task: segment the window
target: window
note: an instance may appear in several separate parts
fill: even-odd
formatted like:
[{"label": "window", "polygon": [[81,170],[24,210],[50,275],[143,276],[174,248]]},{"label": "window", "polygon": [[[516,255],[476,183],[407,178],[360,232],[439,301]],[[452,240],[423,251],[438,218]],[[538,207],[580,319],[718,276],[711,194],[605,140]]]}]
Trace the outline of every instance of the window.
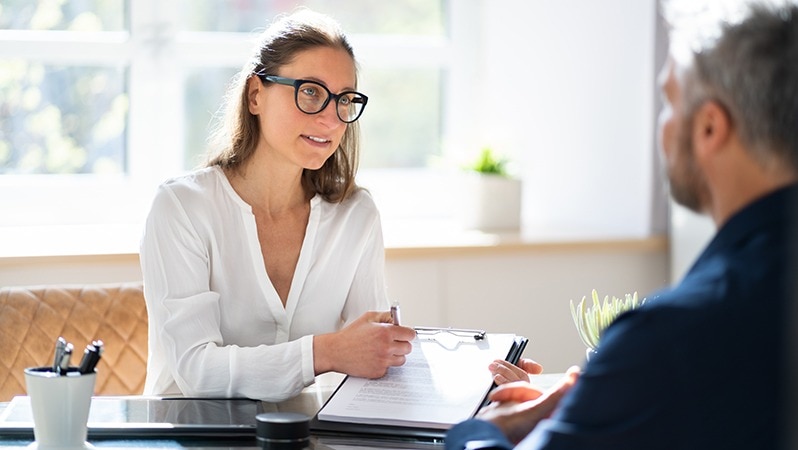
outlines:
[{"label": "window", "polygon": [[[0,215],[0,227],[118,224],[140,225],[159,182],[199,165],[207,137],[227,84],[251,51],[253,36],[278,14],[291,11],[296,4],[274,0],[181,0],[176,2],[105,0],[9,0],[0,5],[0,208],[10,213]],[[451,0],[403,0],[395,2],[307,0],[302,4],[336,18],[347,32],[360,64],[360,90],[371,97],[361,124],[363,143],[361,171],[370,188],[389,171],[393,177],[422,172],[444,153],[451,97],[456,52],[453,28],[468,29],[470,25],[453,23],[453,17],[475,17],[455,12],[473,7]]]}]

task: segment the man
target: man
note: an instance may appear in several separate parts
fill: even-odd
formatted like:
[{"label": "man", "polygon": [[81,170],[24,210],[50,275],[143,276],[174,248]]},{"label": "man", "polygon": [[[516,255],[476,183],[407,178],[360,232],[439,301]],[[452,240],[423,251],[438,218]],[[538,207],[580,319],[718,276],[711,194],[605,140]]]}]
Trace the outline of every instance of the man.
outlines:
[{"label": "man", "polygon": [[[788,282],[794,277],[788,274],[791,199],[798,191],[798,6],[762,2],[744,7],[714,33],[697,15],[691,15],[694,31],[709,32],[706,40],[687,40],[673,11],[666,11],[672,26],[670,56],[660,78],[665,104],[660,116],[660,143],[674,200],[712,218],[719,230],[680,284],[649,298],[645,306],[620,317],[605,332],[598,352],[579,377],[573,371],[553,390],[542,394],[526,383],[505,384],[492,393],[493,403],[476,418],[455,426],[446,437],[448,449],[494,448],[551,449],[777,449],[784,429],[780,400],[786,393],[783,359]],[[715,1],[712,8],[727,7],[731,3]]]}]

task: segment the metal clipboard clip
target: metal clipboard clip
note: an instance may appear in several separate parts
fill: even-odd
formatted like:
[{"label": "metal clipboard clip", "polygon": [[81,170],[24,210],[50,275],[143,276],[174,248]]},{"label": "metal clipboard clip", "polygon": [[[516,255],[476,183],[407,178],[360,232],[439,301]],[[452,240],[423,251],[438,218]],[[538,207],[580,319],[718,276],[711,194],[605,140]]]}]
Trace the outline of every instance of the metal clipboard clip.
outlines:
[{"label": "metal clipboard clip", "polygon": [[485,339],[486,335],[486,331],[484,330],[451,328],[425,327],[414,327],[418,337],[421,339],[435,340],[440,334],[447,334],[461,339],[459,340],[468,339],[472,339],[475,341],[480,341]]},{"label": "metal clipboard clip", "polygon": [[486,338],[486,331],[482,330],[464,329],[429,327],[415,327],[417,338],[422,341],[431,341],[436,343],[441,347],[447,350],[455,350],[462,345],[475,345],[479,346]]}]

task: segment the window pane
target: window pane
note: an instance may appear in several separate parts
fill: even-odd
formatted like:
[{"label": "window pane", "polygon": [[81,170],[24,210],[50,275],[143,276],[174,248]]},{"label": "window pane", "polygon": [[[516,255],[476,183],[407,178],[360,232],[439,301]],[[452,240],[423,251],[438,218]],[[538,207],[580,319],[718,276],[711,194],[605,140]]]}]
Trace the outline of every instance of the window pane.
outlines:
[{"label": "window pane", "polygon": [[64,67],[40,64],[21,60],[0,60],[0,174],[58,174],[121,173],[125,171],[126,131],[128,108],[128,99],[125,82],[127,71],[123,68],[73,66]]},{"label": "window pane", "polygon": [[294,2],[288,2],[277,0],[181,0],[181,10],[183,14],[182,29],[190,31],[207,31],[248,32],[265,28],[278,14],[290,12],[297,6],[304,5],[316,11],[332,16],[340,22],[347,34],[405,34],[442,36],[446,33],[444,5],[444,0],[399,0],[385,1],[363,0],[309,0]]},{"label": "window pane", "polygon": [[0,29],[35,30],[99,31],[121,31],[126,29],[126,2],[122,0],[68,0],[64,1],[42,0],[3,0],[0,4]]},{"label": "window pane", "polygon": [[[441,154],[442,125],[443,65],[421,66],[409,64],[384,68],[361,67],[360,90],[369,96],[369,103],[360,122],[363,135],[363,151],[361,157],[361,168],[415,168],[428,166],[431,158]],[[338,19],[348,34],[384,34],[442,36],[446,34],[446,0],[398,0],[390,2],[376,2],[372,0],[304,0],[301,4]],[[276,0],[181,0],[183,15],[183,29],[193,31],[246,32],[264,29],[276,15],[292,11],[297,3]],[[235,71],[224,69],[204,69],[188,76],[185,94],[186,118],[186,168],[195,167],[205,149],[211,117],[219,108],[224,90]]]},{"label": "window pane", "polygon": [[[441,71],[432,69],[361,70],[361,91],[369,96],[369,102],[359,121],[362,135],[361,168],[410,168],[427,166],[430,158],[441,154]],[[194,168],[203,162],[209,135],[214,116],[221,107],[225,91],[236,70],[231,68],[210,69],[204,68],[190,72],[186,78],[184,101],[186,121],[184,163],[186,169]]]},{"label": "window pane", "polygon": [[207,140],[211,131],[211,127],[215,125],[214,117],[221,112],[224,94],[237,69],[231,68],[202,68],[188,72],[185,81],[184,103],[186,120],[185,137],[184,165],[186,169],[195,168],[203,163],[207,149]]},{"label": "window pane", "polygon": [[361,91],[370,97],[360,122],[363,136],[361,158],[361,167],[372,168],[403,168],[428,166],[429,158],[441,154],[441,71],[436,69],[383,69],[369,70],[361,68]]}]

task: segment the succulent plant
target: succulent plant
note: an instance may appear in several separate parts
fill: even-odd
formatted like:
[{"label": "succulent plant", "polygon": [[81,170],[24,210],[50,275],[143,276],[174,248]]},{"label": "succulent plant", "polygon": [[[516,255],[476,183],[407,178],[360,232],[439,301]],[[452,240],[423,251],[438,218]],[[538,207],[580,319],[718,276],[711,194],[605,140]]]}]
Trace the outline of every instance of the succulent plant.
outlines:
[{"label": "succulent plant", "polygon": [[603,303],[599,302],[598,292],[594,289],[592,293],[593,306],[586,306],[586,296],[576,306],[571,299],[570,306],[573,319],[582,341],[589,349],[595,350],[604,331],[621,313],[638,307],[644,304],[645,298],[639,301],[637,292],[631,295],[627,293],[623,299],[605,296]]},{"label": "succulent plant", "polygon": [[471,163],[467,165],[467,169],[469,169],[482,174],[493,175],[504,177],[510,177],[507,168],[508,161],[500,156],[489,147],[485,147],[481,151],[477,158]]}]

